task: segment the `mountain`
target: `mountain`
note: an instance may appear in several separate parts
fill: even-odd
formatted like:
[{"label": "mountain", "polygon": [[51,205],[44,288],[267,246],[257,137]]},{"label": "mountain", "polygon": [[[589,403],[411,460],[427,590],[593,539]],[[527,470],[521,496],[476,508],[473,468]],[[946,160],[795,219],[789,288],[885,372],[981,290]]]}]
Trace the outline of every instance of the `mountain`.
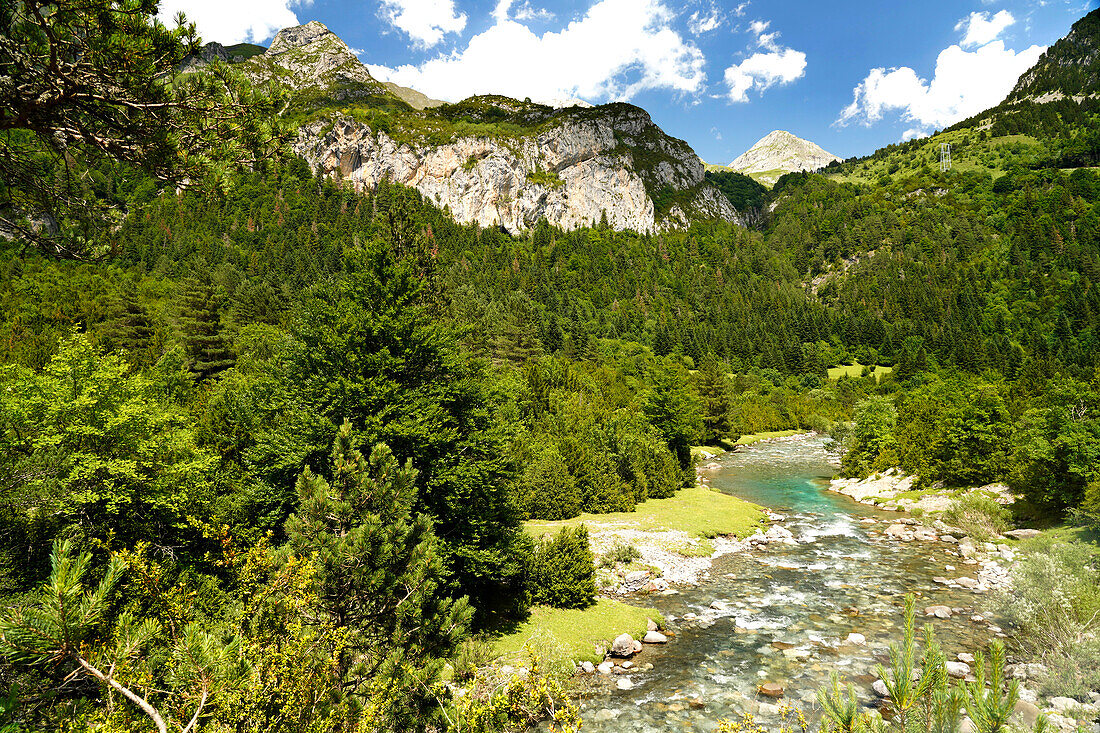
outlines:
[{"label": "mountain", "polygon": [[1074,23],[1069,34],[1052,45],[1040,58],[1034,67],[1022,75],[1005,101],[1006,104],[1030,101],[1041,103],[1070,98],[1080,101],[1086,97],[1095,97],[1100,90],[1100,8],[1093,11]]},{"label": "mountain", "polygon": [[383,84],[390,92],[410,105],[413,109],[420,110],[441,106],[444,102],[440,100],[433,99],[416,90],[398,85],[392,82],[383,82]]},{"label": "mountain", "polygon": [[316,169],[368,189],[384,179],[413,187],[460,222],[503,227],[513,233],[533,228],[541,218],[567,230],[604,221],[614,229],[647,232],[683,227],[702,219],[742,221],[728,199],[704,177],[704,167],[688,143],[665,134],[642,108],[620,103],[589,107],[578,105],[561,108],[497,96],[474,97],[455,104],[438,104],[419,93],[376,80],[345,43],[317,21],[281,30],[267,51],[237,65],[259,83],[283,84],[293,91],[288,117],[300,125],[294,149]]},{"label": "mountain", "polygon": [[786,131],[776,130],[765,136],[728,166],[733,171],[745,174],[766,185],[771,186],[785,173],[817,170],[831,163],[842,159],[826,151],[814,143],[800,138]]}]

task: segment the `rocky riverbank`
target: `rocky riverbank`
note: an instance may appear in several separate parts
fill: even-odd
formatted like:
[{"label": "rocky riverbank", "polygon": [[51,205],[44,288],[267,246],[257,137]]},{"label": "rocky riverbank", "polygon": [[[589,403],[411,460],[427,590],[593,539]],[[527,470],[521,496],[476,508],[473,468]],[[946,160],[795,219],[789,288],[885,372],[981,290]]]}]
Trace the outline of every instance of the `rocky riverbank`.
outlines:
[{"label": "rocky riverbank", "polygon": [[896,467],[863,479],[853,478],[836,478],[831,481],[829,490],[848,496],[861,504],[874,506],[885,511],[916,513],[933,513],[946,511],[956,499],[967,493],[981,492],[1003,506],[1013,503],[1018,498],[1003,484],[997,483],[965,490],[952,491],[935,487],[924,489],[916,489],[919,477],[906,474]]}]

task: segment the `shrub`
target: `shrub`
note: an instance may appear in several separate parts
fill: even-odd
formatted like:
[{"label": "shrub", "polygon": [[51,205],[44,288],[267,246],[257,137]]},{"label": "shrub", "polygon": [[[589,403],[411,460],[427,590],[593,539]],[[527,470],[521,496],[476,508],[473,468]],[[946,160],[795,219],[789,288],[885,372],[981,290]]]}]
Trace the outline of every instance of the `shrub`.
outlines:
[{"label": "shrub", "polygon": [[616,540],[615,544],[606,552],[602,556],[600,560],[600,566],[605,568],[612,567],[618,564],[628,564],[642,557],[641,552],[633,545]]},{"label": "shrub", "polygon": [[535,549],[530,576],[532,601],[537,604],[548,605],[559,608],[585,608],[593,604],[595,595],[594,563],[586,527],[582,525],[576,528],[565,527],[552,540],[545,540]]},{"label": "shrub", "polygon": [[549,730],[565,733],[576,733],[581,723],[578,711],[561,682],[543,671],[541,661],[529,648],[530,666],[527,676],[514,675],[505,681],[489,672],[477,674],[466,694],[456,699],[454,729],[470,733],[507,733],[532,730],[542,723],[547,723]]},{"label": "shrub", "polygon": [[1010,511],[985,494],[978,492],[970,492],[956,499],[943,514],[943,520],[961,529],[974,539],[981,541],[988,541],[1008,528],[1008,521],[1011,517]]},{"label": "shrub", "polygon": [[1043,682],[1044,693],[1074,697],[1100,686],[1100,641],[1096,638],[1100,624],[1100,574],[1097,558],[1087,545],[1079,543],[1052,543],[1031,549],[1014,567],[1012,591],[1001,598],[1005,614],[1017,628],[1015,642],[1023,655],[1046,665],[1048,672]]},{"label": "shrub", "polygon": [[456,651],[451,661],[455,679],[461,681],[473,680],[479,671],[492,663],[498,657],[491,642],[481,637],[471,637],[463,642]]}]

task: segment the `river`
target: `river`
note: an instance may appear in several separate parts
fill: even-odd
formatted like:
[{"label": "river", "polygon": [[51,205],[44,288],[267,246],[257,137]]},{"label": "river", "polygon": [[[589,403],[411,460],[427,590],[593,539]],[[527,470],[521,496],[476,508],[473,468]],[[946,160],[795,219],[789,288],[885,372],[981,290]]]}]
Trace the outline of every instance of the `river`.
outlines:
[{"label": "river", "polygon": [[[956,574],[977,568],[950,554],[949,545],[937,542],[899,542],[881,538],[886,524],[869,522],[899,515],[882,513],[825,489],[836,470],[824,450],[823,438],[766,443],[718,458],[721,468],[708,472],[711,486],[789,516],[783,525],[793,532],[797,544],[772,544],[748,552],[716,558],[708,579],[675,595],[657,595],[632,601],[657,607],[666,618],[671,638],[666,646],[649,646],[634,660],[638,669],[653,664],[653,669],[629,674],[633,690],[601,687],[580,701],[585,731],[711,731],[721,719],[746,711],[761,714],[761,703],[777,702],[757,695],[757,686],[765,681],[783,684],[787,698],[812,713],[816,690],[826,685],[833,670],[852,683],[868,705],[876,698],[870,688],[876,663],[888,661],[887,646],[899,639],[904,594],[916,592],[920,626],[925,606],[944,604],[957,610],[950,619],[935,619],[936,635],[950,659],[960,652],[975,652],[979,640],[989,638],[988,623],[974,623],[970,616],[983,612],[983,596],[934,584],[933,579],[958,564]],[[867,638],[864,645],[846,642],[852,631]],[[763,707],[765,721],[771,708]]]}]

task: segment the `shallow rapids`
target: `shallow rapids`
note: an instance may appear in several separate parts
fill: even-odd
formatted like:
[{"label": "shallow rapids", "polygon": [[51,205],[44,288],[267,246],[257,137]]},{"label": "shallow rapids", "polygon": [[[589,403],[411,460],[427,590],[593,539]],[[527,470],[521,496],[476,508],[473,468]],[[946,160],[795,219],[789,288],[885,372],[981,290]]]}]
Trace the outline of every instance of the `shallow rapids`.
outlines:
[{"label": "shallow rapids", "polygon": [[[948,589],[933,582],[933,576],[977,572],[977,567],[950,553],[950,545],[938,542],[900,542],[883,538],[884,518],[898,518],[897,514],[880,513],[826,490],[827,481],[836,471],[824,449],[824,439],[810,439],[767,443],[718,458],[721,468],[705,472],[711,486],[788,516],[782,524],[794,534],[794,544],[773,543],[744,553],[717,558],[707,578],[696,587],[678,589],[678,595],[655,595],[631,601],[657,607],[664,614],[671,638],[667,646],[649,646],[634,660],[637,667],[653,666],[652,670],[628,674],[632,690],[600,685],[581,702],[585,731],[711,731],[721,719],[749,710],[767,720],[776,701],[757,695],[758,684],[775,681],[786,689],[786,698],[812,713],[816,690],[827,684],[832,670],[851,682],[868,703],[875,697],[870,687],[876,663],[888,661],[887,646],[899,639],[903,596],[910,591],[918,594],[918,624],[924,624],[923,607],[942,604],[956,610],[951,618],[934,620],[937,636],[949,658],[960,652],[973,652],[990,635],[989,622],[970,619],[986,611],[987,597],[964,590]],[[865,644],[849,642],[849,634],[863,635]]]}]

